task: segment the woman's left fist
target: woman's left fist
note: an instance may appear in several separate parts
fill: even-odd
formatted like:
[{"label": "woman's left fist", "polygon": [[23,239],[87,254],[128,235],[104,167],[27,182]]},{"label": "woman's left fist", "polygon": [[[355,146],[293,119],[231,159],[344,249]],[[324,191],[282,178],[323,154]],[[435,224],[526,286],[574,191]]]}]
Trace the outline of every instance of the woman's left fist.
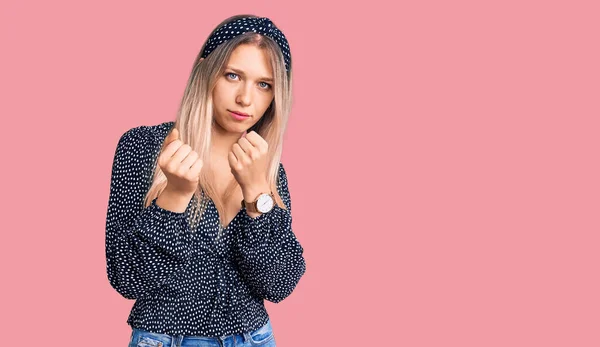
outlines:
[{"label": "woman's left fist", "polygon": [[254,186],[264,185],[267,181],[266,173],[267,169],[267,164],[268,144],[256,131],[250,131],[245,137],[241,137],[233,146],[228,155],[228,159],[231,170],[235,178],[243,189]]}]

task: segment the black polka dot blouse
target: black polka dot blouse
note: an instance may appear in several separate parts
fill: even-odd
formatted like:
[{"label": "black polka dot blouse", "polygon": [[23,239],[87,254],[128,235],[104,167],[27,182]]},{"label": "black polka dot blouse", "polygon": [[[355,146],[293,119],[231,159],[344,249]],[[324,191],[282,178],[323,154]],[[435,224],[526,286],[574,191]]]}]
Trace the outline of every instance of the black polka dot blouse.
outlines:
[{"label": "black polka dot blouse", "polygon": [[266,323],[269,317],[264,305],[264,299],[276,303],[290,295],[305,272],[303,249],[292,230],[291,203],[284,166],[280,163],[277,189],[288,210],[275,205],[271,211],[253,218],[248,215],[244,206],[224,230],[220,238],[216,237],[221,225],[216,207],[210,199],[196,230],[192,233],[186,218],[195,199],[191,200],[186,212],[178,213],[157,206],[156,197],[148,207],[144,207],[143,200],[150,185],[153,172],[163,141],[175,122],[166,122],[158,125],[135,127],[125,132],[118,141],[112,169],[106,226],[106,254],[108,279],[112,287],[125,298],[136,300],[126,322],[132,327],[158,333],[174,335],[215,337],[241,333],[257,329]]}]

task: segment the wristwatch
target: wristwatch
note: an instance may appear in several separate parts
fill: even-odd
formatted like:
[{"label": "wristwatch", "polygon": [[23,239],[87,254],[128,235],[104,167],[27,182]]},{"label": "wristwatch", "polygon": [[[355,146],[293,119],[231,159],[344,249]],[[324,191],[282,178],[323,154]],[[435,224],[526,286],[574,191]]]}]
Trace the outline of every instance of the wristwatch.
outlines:
[{"label": "wristwatch", "polygon": [[270,193],[262,193],[252,202],[247,202],[243,199],[241,202],[242,207],[246,207],[247,211],[254,212],[262,213],[266,213],[272,210],[274,206],[274,195],[271,191]]}]

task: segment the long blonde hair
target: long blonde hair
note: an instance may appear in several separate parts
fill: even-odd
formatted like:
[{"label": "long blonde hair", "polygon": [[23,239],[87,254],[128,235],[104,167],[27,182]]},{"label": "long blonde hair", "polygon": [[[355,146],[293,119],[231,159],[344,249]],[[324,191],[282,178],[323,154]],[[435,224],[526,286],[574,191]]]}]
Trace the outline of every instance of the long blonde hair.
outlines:
[{"label": "long blonde hair", "polygon": [[[225,216],[225,200],[240,186],[234,179],[228,186],[224,197],[218,196],[213,181],[216,176],[209,164],[213,121],[213,106],[212,93],[218,79],[224,72],[227,63],[234,49],[241,44],[252,44],[266,51],[270,59],[274,75],[274,99],[262,117],[248,132],[254,130],[269,144],[267,172],[267,181],[275,197],[275,201],[280,208],[287,209],[277,190],[277,181],[282,150],[283,137],[291,110],[292,96],[292,75],[291,64],[288,71],[285,70],[284,59],[279,46],[271,39],[253,32],[249,32],[235,37],[221,44],[202,61],[200,59],[207,41],[202,47],[194,63],[173,127],[179,130],[181,140],[191,146],[198,154],[204,163],[199,180],[199,185],[192,198],[194,208],[189,220],[192,232],[202,216],[208,203],[208,199],[212,200],[221,217]],[[158,165],[156,165],[153,181],[145,197],[144,205],[148,206],[164,189],[167,183],[166,177]],[[225,20],[216,27],[209,37],[222,26],[241,17],[257,17],[253,15],[236,15]]]}]

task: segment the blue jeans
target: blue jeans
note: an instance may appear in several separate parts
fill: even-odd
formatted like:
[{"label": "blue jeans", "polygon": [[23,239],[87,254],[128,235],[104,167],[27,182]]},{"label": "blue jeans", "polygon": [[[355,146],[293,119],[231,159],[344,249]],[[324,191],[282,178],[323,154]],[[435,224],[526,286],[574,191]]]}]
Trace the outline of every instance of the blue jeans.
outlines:
[{"label": "blue jeans", "polygon": [[276,347],[274,336],[270,320],[266,324],[256,330],[239,334],[217,337],[183,336],[180,335],[176,336],[154,333],[135,328],[133,329],[129,345],[129,347],[249,347],[253,346]]}]

